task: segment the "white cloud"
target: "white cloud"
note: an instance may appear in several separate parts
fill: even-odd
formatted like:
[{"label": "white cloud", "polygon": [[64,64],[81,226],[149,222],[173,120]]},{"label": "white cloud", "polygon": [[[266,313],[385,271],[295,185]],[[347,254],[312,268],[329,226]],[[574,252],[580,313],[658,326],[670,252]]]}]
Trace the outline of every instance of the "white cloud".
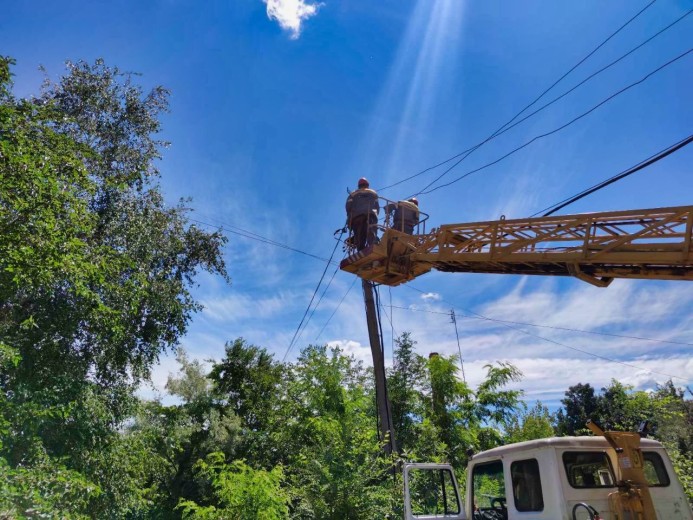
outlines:
[{"label": "white cloud", "polygon": [[425,300],[426,301],[437,301],[441,299],[440,295],[437,293],[429,292],[421,295],[421,299]]},{"label": "white cloud", "polygon": [[337,340],[333,341],[330,341],[326,344],[330,347],[338,347],[347,355],[353,355],[356,360],[362,362],[367,365],[372,365],[372,359],[370,347],[353,340]]},{"label": "white cloud", "polygon": [[298,39],[303,21],[316,14],[318,7],[322,4],[315,4],[307,3],[306,0],[263,0],[267,5],[267,14],[269,18],[277,21],[282,28],[291,32],[291,39]]},{"label": "white cloud", "polygon": [[267,298],[259,298],[251,294],[233,293],[223,297],[203,299],[201,303],[204,307],[203,313],[211,320],[232,323],[247,321],[249,318],[262,319],[273,317],[281,313],[295,298],[294,294],[281,292]]}]

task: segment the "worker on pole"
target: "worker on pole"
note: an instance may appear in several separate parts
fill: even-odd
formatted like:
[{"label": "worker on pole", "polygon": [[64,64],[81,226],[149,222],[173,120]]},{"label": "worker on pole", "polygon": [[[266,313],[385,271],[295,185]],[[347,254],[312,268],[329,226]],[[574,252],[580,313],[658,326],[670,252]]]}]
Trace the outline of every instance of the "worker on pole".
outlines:
[{"label": "worker on pole", "polygon": [[376,230],[379,208],[378,196],[376,192],[370,189],[368,180],[364,178],[360,178],[358,182],[358,189],[350,193],[347,199],[346,204],[347,225],[351,233],[352,245],[359,251],[370,245],[374,244],[376,240]]}]

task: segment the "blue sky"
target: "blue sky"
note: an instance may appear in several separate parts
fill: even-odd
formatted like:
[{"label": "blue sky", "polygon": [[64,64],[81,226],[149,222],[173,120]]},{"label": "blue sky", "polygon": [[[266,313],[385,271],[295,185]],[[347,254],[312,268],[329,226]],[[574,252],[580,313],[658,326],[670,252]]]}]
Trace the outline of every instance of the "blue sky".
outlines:
[{"label": "blue sky", "polygon": [[[0,0],[2,53],[16,57],[16,92],[26,95],[39,91],[42,64],[54,79],[64,71],[64,61],[103,57],[109,64],[140,73],[143,86],[164,85],[172,90],[170,114],[165,115],[163,137],[172,142],[161,164],[163,190],[171,203],[190,195],[196,220],[250,232],[325,259],[334,247],[333,231],[343,225],[345,191],[366,175],[374,188],[390,185],[484,140],[647,4],[643,1],[523,2],[440,0],[323,1],[285,0],[62,2]],[[508,360],[522,368],[528,401],[540,399],[554,407],[568,386],[583,381],[601,388],[613,378],[644,389],[675,375],[677,385],[693,384],[693,286],[680,282],[617,281],[604,290],[570,279],[431,273],[405,286],[380,291],[386,309],[383,326],[388,359],[392,335],[411,331],[420,353],[457,353],[455,330],[446,313],[455,308],[467,380],[479,383],[485,363]],[[536,142],[503,161],[450,186],[419,197],[432,225],[529,215],[621,171],[690,134],[693,121],[693,52],[564,130]],[[182,344],[193,358],[221,358],[224,342],[243,337],[283,358],[326,264],[309,256],[231,234],[226,253],[232,284],[203,275],[196,293],[206,308],[194,319]],[[558,102],[479,149],[443,179],[449,181],[494,160],[536,136],[553,130],[693,47],[693,14]],[[688,148],[567,208],[562,213],[691,205],[693,147]],[[349,274],[338,272],[287,359],[311,342],[336,344],[367,362],[370,356],[360,287]],[[556,97],[693,9],[693,1],[657,1],[549,92],[539,105]],[[665,343],[546,328],[514,326],[465,317],[471,311],[494,319],[672,341]],[[441,173],[440,168],[380,193],[396,200],[419,191]],[[175,363],[169,355],[154,372],[154,387],[161,390]],[[589,351],[621,362],[606,361],[568,348]]]}]

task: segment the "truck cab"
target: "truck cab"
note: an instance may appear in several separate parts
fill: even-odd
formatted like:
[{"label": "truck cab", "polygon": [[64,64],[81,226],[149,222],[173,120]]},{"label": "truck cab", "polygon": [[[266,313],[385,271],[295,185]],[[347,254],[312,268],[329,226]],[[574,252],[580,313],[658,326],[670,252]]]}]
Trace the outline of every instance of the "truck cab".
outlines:
[{"label": "truck cab", "polygon": [[[452,467],[444,464],[404,464],[405,520],[449,519],[482,520],[578,520],[599,518],[604,520],[629,519],[630,515],[618,517],[615,513],[614,498],[619,492],[619,461],[616,451],[604,437],[562,437],[529,441],[496,448],[473,455],[467,468],[465,492],[460,491]],[[643,438],[640,443],[643,463],[642,467],[658,520],[693,520],[693,514],[666,451],[659,442]]]}]

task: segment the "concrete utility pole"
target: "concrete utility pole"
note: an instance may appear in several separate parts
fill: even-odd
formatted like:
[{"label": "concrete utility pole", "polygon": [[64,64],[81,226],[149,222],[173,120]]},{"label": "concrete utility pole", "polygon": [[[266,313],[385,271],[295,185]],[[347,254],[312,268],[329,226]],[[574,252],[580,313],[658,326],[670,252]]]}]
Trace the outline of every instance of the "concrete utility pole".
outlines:
[{"label": "concrete utility pole", "polygon": [[367,323],[375,376],[377,408],[381,438],[384,442],[383,449],[389,454],[397,452],[394,427],[392,420],[391,408],[387,388],[383,349],[381,343],[378,318],[374,298],[374,283],[364,279],[362,283],[366,313]]}]

